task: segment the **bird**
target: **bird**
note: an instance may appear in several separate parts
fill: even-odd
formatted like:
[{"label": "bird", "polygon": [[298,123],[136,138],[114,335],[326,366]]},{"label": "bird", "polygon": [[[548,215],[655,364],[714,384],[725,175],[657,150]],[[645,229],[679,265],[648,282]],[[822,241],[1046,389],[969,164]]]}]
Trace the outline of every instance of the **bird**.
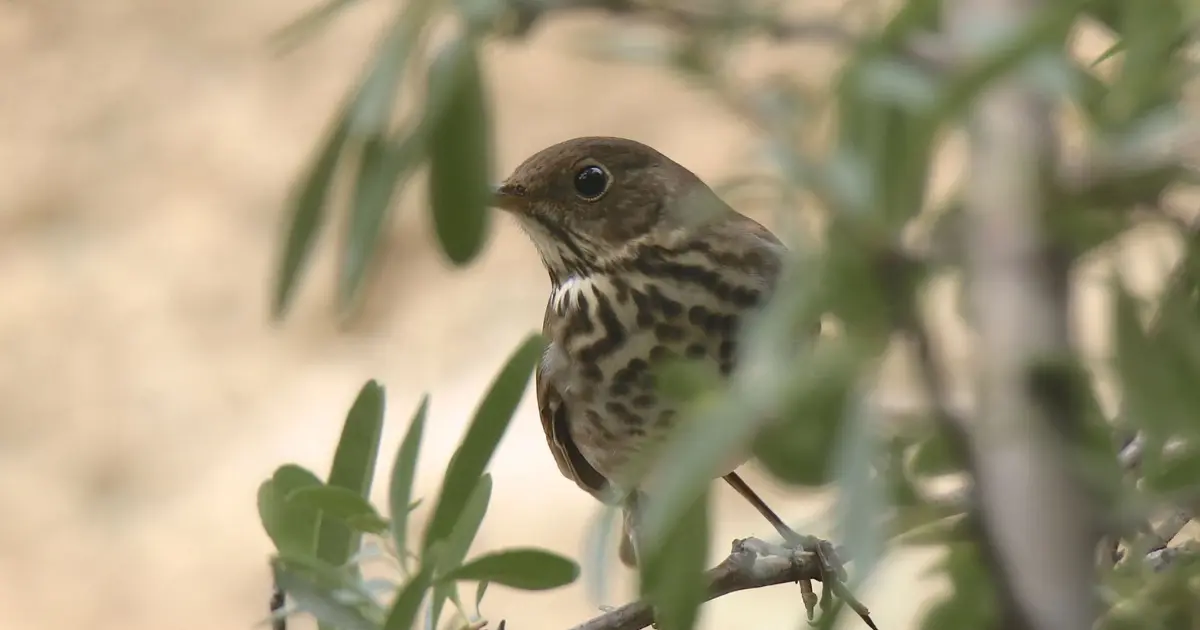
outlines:
[{"label": "bird", "polygon": [[[549,342],[535,370],[535,387],[542,428],[560,473],[605,503],[619,495],[624,514],[619,558],[630,569],[638,565],[636,526],[645,497],[642,488],[646,459],[684,418],[680,403],[661,393],[655,368],[672,359],[688,359],[712,366],[726,377],[734,370],[741,327],[775,291],[787,249],[769,229],[730,207],[692,171],[644,143],[620,137],[587,136],[561,141],[526,158],[494,191],[492,205],[515,218],[536,249],[552,285],[541,330]],[[722,477],[785,537],[796,535],[735,471],[749,456],[738,453],[721,470]]]}]

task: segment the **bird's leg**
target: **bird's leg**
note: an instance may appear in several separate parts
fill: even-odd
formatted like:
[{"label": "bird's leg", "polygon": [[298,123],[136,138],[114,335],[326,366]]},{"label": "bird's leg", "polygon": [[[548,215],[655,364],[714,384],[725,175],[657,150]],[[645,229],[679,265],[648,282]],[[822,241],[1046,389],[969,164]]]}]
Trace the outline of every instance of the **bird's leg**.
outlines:
[{"label": "bird's leg", "polygon": [[641,493],[635,490],[624,499],[622,506],[623,519],[622,530],[622,537],[619,549],[619,556],[622,563],[628,568],[633,569],[637,568],[640,558],[637,537],[637,526],[640,521],[641,509]]},{"label": "bird's leg", "polygon": [[[776,530],[787,543],[813,553],[818,560],[823,586],[823,595],[820,601],[823,609],[827,610],[833,604],[824,594],[835,593],[862,617],[869,627],[875,628],[868,611],[842,584],[847,578],[844,566],[831,543],[813,536],[802,536],[789,527],[748,485],[737,473],[733,471],[722,478],[754,507]],[[800,584],[803,598],[809,620],[813,620],[817,599],[810,580],[802,580]]]}]

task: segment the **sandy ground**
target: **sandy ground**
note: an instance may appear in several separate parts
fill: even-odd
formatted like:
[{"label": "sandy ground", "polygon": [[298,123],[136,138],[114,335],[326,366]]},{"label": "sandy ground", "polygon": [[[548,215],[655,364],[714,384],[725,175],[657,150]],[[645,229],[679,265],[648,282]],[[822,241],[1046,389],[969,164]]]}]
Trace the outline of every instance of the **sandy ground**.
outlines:
[{"label": "sandy ground", "polygon": [[[270,51],[265,37],[303,7],[285,1],[16,0],[0,4],[0,346],[0,505],[0,625],[7,630],[249,628],[265,614],[268,541],[259,529],[253,499],[258,483],[284,460],[325,470],[342,415],[365,378],[381,379],[390,395],[384,451],[390,453],[422,391],[434,394],[419,490],[430,493],[478,395],[516,341],[539,324],[546,282],[532,249],[511,225],[499,222],[484,257],[467,270],[451,271],[426,241],[430,231],[423,207],[411,198],[399,210],[387,243],[387,263],[359,326],[341,331],[330,315],[328,242],[290,318],[281,327],[268,324],[265,303],[285,194],[383,22],[388,3],[367,3],[305,47],[284,58]],[[753,147],[754,136],[704,96],[657,70],[592,62],[572,54],[569,46],[598,22],[581,18],[542,29],[528,44],[491,44],[486,57],[498,119],[498,169],[504,173],[537,148],[568,137],[595,134],[629,135],[656,146],[710,180],[735,171]],[[578,557],[593,502],[555,472],[528,396],[493,465],[497,489],[476,550],[535,543]],[[540,595],[491,589],[484,613],[516,630],[564,628],[597,612],[580,586]],[[906,629],[937,585],[916,581],[929,555],[905,551],[892,555],[863,595],[885,629]],[[706,609],[706,628],[797,628],[799,604],[796,589],[781,587],[727,598]],[[715,554],[736,536],[770,533],[754,513],[721,488]],[[821,533],[830,498],[766,488],[791,519]],[[814,82],[826,78],[836,59],[816,49],[797,48],[785,58]],[[770,67],[771,59],[757,53],[746,58],[747,73]],[[908,380],[899,369],[889,383],[902,398]]]}]

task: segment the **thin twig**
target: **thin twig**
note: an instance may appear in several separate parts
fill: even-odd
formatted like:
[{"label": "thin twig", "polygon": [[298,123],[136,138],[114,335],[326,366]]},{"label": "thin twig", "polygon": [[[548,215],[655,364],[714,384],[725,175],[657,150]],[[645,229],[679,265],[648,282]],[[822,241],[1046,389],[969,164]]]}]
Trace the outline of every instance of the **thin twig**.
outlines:
[{"label": "thin twig", "polygon": [[[730,555],[717,566],[707,572],[708,588],[704,601],[708,601],[738,591],[806,580],[820,580],[822,571],[819,561],[813,553],[785,548],[754,538],[734,540]],[[655,622],[651,605],[645,602],[636,602],[622,606],[574,627],[570,630],[639,630],[650,626]]]}]

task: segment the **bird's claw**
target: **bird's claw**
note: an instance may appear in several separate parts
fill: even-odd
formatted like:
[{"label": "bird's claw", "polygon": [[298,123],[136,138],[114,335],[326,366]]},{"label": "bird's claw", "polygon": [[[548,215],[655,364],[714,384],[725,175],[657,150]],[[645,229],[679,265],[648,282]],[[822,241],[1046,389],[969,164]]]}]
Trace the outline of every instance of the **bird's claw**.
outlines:
[{"label": "bird's claw", "polygon": [[807,552],[812,553],[817,560],[822,586],[822,593],[819,599],[815,593],[811,580],[800,580],[801,593],[810,625],[815,623],[815,609],[819,605],[824,616],[833,610],[835,599],[839,599],[855,611],[871,630],[879,630],[870,616],[869,610],[844,586],[848,576],[844,565],[832,543],[813,536],[802,536],[793,532],[785,537],[789,543]]}]

